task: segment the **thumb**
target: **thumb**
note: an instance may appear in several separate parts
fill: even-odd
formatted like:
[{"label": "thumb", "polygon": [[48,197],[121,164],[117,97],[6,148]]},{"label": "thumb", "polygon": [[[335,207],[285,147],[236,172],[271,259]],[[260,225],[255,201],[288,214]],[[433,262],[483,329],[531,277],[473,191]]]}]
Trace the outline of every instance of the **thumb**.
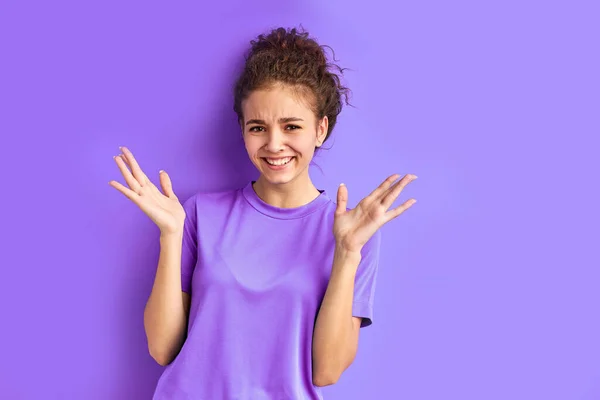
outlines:
[{"label": "thumb", "polygon": [[336,214],[342,214],[346,212],[347,205],[348,199],[348,192],[347,188],[344,183],[341,183],[339,187],[338,186],[337,199],[337,203]]},{"label": "thumb", "polygon": [[165,195],[168,197],[172,198],[176,198],[176,196],[174,192],[173,193],[172,184],[170,178],[167,173],[163,170],[162,169],[159,173],[160,178],[161,186]]}]

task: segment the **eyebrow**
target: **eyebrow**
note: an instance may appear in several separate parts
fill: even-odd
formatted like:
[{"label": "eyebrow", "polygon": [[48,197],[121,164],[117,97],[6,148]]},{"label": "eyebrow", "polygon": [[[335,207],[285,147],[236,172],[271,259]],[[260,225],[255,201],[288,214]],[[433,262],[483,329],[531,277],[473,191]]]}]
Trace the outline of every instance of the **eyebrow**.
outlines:
[{"label": "eyebrow", "polygon": [[[282,124],[283,123],[298,121],[303,121],[303,119],[296,117],[287,117],[285,118],[281,118],[277,121]],[[257,124],[266,125],[266,123],[264,120],[256,119],[252,119],[248,121],[247,120],[246,125],[253,124]]]}]

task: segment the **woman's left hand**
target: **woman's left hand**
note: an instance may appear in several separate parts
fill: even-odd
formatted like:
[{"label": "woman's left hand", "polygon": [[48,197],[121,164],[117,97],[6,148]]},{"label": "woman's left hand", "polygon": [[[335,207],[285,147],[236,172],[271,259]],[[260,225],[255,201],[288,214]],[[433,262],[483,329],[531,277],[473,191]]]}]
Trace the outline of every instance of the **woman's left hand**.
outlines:
[{"label": "woman's left hand", "polygon": [[347,210],[348,191],[345,185],[339,185],[337,197],[337,207],[335,213],[333,231],[337,245],[350,252],[359,252],[367,241],[372,237],[379,228],[401,214],[415,203],[415,199],[408,200],[401,205],[391,210],[387,211],[402,191],[406,185],[418,177],[413,174],[407,174],[395,184],[391,184],[401,175],[395,174],[388,178],[369,195],[359,202],[355,209]]}]

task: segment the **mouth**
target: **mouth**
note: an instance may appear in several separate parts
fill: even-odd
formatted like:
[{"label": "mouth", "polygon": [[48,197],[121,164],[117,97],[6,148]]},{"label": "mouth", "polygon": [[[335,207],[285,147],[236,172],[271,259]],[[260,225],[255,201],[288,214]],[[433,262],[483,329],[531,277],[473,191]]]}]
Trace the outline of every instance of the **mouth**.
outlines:
[{"label": "mouth", "polygon": [[273,158],[261,157],[261,159],[269,169],[276,170],[281,170],[292,164],[292,162],[296,157],[294,156],[290,156],[292,157],[285,157]]}]

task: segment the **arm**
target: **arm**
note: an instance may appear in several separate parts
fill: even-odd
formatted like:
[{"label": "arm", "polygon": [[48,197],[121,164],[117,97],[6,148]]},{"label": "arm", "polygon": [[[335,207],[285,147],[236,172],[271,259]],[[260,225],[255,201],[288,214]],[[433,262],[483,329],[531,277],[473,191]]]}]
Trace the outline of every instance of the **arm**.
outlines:
[{"label": "arm", "polygon": [[[372,302],[360,311],[353,312],[355,278],[361,282],[357,288],[364,298],[372,298],[376,272],[380,239],[379,228],[399,215],[417,201],[413,199],[389,211],[388,210],[402,190],[411,181],[416,179],[416,175],[407,175],[398,182],[393,183],[400,175],[394,174],[388,178],[366,197],[353,209],[347,209],[348,191],[343,183],[338,187],[337,206],[334,217],[333,232],[336,241],[333,264],[330,279],[315,325],[313,340],[313,382],[317,387],[335,383],[344,371],[353,361],[357,351],[359,331],[363,320],[352,315],[357,314],[364,317],[372,314]],[[363,247],[369,243],[369,248],[365,252],[365,260],[361,260]],[[360,264],[365,265],[357,276]]]},{"label": "arm", "polygon": [[160,235],[160,255],[156,274],[151,294],[147,302],[144,312],[144,324],[150,355],[162,366],[169,364],[179,352],[185,340],[190,303],[190,294],[182,292],[181,279],[181,260],[183,231],[171,234]]},{"label": "arm", "polygon": [[324,386],[334,384],[345,370],[350,366],[354,359],[357,351],[361,318],[353,317],[352,310],[354,283],[358,266],[361,260],[361,252],[348,252],[340,246],[336,245],[332,270],[329,283],[315,323],[312,352],[313,360],[313,384],[317,386]]},{"label": "arm", "polygon": [[[123,153],[114,158],[129,188],[115,181],[108,182],[143,210],[161,230],[160,243],[160,255],[153,288],[144,310],[144,324],[150,355],[163,366],[171,362],[180,349],[185,339],[190,302],[190,296],[185,292],[190,292],[189,271],[194,263],[195,248],[197,244],[195,236],[195,195],[182,205],[173,190],[170,178],[166,172],[161,170],[159,176],[163,193],[150,181],[137,162],[131,151],[125,147],[119,147]],[[187,279],[182,282],[182,275]]]}]

